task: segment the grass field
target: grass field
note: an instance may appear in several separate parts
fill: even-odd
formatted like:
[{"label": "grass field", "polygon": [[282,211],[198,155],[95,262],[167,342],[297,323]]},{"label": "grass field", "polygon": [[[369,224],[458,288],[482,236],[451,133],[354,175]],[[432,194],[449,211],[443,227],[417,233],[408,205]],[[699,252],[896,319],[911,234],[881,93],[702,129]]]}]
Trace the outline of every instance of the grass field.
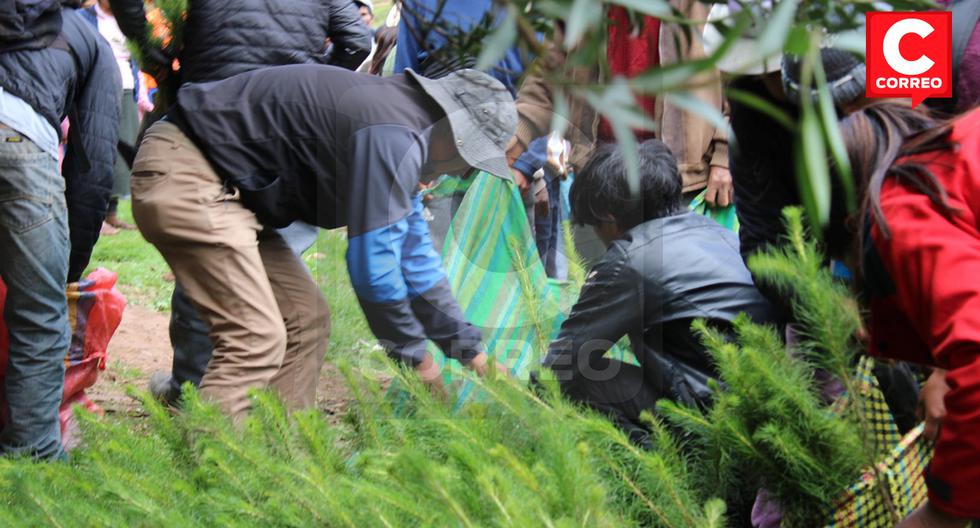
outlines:
[{"label": "grass field", "polygon": [[394,3],[389,0],[377,0],[373,2],[375,19],[372,25],[376,28],[384,25],[385,20]]}]

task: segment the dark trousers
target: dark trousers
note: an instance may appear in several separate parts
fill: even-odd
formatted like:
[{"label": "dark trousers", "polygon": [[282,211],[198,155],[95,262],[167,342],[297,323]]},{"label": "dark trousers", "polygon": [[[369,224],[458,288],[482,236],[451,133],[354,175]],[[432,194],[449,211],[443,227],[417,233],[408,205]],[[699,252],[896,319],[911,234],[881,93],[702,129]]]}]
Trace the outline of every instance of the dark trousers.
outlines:
[{"label": "dark trousers", "polygon": [[570,380],[561,382],[562,393],[571,400],[582,403],[606,416],[622,430],[626,433],[632,442],[641,447],[650,448],[649,427],[639,418],[644,411],[654,412],[657,401],[663,397],[659,388],[662,384],[649,380],[641,367],[608,358],[600,358],[593,363],[590,375],[578,374]]},{"label": "dark trousers", "polygon": [[565,277],[559,277],[559,256],[558,252],[559,240],[562,235],[561,230],[561,180],[556,177],[547,181],[547,190],[549,197],[549,213],[545,216],[534,214],[534,233],[537,249],[546,273],[549,278],[563,279]]},{"label": "dark trousers", "polygon": [[[136,141],[140,128],[139,115],[133,89],[121,91],[120,107],[119,141],[136,147]],[[107,214],[111,216],[117,214],[119,198],[129,198],[130,190],[131,173],[129,164],[117,151],[114,167],[114,180],[112,193]]]}]

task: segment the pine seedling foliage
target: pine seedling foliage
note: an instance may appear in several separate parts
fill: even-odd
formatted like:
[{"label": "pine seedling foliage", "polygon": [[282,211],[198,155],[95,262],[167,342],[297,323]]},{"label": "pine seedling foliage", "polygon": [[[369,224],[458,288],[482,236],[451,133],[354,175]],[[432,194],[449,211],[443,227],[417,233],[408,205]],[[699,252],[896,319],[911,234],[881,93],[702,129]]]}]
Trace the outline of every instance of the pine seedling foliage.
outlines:
[{"label": "pine seedling foliage", "polygon": [[375,382],[346,367],[355,396],[348,422],[331,426],[315,410],[289,415],[277,399],[264,391],[253,393],[253,412],[243,425],[235,427],[190,387],[185,389],[182,411],[174,416],[147,396],[143,402],[150,417],[142,428],[78,411],[84,433],[83,447],[66,464],[35,464],[25,460],[0,459],[0,520],[4,525],[269,526],[529,526],[721,526],[725,508],[717,501],[705,501],[689,477],[686,461],[666,434],[657,434],[659,449],[649,453],[638,449],[606,419],[562,400],[552,379],[536,394],[510,379],[474,380],[483,396],[459,411],[431,394],[409,371],[392,366],[391,373],[410,394],[399,410]]},{"label": "pine seedling foliage", "polygon": [[[698,478],[704,481],[709,493],[725,497],[730,504],[749,505],[758,489],[765,488],[781,505],[787,526],[812,525],[861,474],[861,468],[874,462],[874,454],[863,440],[868,432],[859,419],[844,419],[830,412],[820,396],[814,377],[816,367],[836,375],[855,395],[852,372],[857,346],[854,336],[860,324],[856,306],[844,287],[833,280],[815,243],[807,239],[800,209],[788,209],[786,213],[788,237],[786,246],[750,258],[750,266],[759,279],[775,284],[792,299],[802,343],[790,351],[772,328],[752,323],[746,316],[734,321],[734,341],[702,322],[694,324],[714,361],[722,384],[715,384],[715,404],[707,411],[687,408],[665,401],[657,406],[667,421],[690,435],[690,444],[705,463],[697,466]],[[859,417],[861,406],[859,402],[848,416]]]},{"label": "pine seedling foliage", "polygon": [[813,389],[812,368],[804,361],[790,358],[772,329],[756,325],[743,316],[734,323],[738,344],[727,343],[723,335],[701,323],[697,327],[716,363],[724,388],[715,392],[716,404],[706,412],[665,401],[658,403],[658,409],[667,421],[691,435],[693,447],[703,462],[700,471],[709,492],[719,493],[732,504],[750,504],[757,489],[765,488],[781,503],[786,526],[805,526],[814,523],[814,515],[824,512],[861,473],[863,459],[859,435],[852,425],[829,412]]},{"label": "pine seedling foliage", "polygon": [[797,332],[804,338],[800,349],[813,364],[844,380],[852,378],[855,359],[860,350],[856,336],[861,326],[861,319],[857,304],[844,284],[834,279],[816,242],[807,236],[802,210],[791,206],[784,211],[787,236],[783,246],[753,255],[749,260],[749,265],[757,279],[777,287],[781,293],[791,299]]}]

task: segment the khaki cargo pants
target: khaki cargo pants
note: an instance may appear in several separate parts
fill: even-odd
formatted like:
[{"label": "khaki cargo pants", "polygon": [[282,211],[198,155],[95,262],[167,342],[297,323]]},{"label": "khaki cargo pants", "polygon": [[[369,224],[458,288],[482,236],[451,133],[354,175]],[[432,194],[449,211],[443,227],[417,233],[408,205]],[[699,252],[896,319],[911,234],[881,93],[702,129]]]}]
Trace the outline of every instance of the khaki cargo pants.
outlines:
[{"label": "khaki cargo pants", "polygon": [[274,230],[263,228],[255,215],[241,204],[237,190],[226,188],[200,151],[175,125],[161,120],[149,128],[141,144],[133,167],[132,200],[134,217],[142,235],[161,252],[188,296],[210,328],[215,351],[199,387],[203,397],[216,403],[236,421],[240,421],[250,408],[247,390],[273,387],[291,410],[315,406],[315,390],[326,347],[330,324],[328,307],[308,269]]}]

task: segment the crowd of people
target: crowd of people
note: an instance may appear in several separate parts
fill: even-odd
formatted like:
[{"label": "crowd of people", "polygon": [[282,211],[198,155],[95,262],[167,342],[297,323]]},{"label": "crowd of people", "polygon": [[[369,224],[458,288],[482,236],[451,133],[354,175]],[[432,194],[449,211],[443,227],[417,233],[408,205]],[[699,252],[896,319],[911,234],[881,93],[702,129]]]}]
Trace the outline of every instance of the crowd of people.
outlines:
[{"label": "crowd of people", "polygon": [[[452,38],[496,17],[493,0],[403,0],[381,22],[370,0],[202,0],[189,1],[179,42],[148,29],[161,15],[145,0],[8,0],[0,14],[0,274],[8,290],[3,313],[9,333],[9,359],[4,386],[8,409],[0,438],[0,454],[64,459],[58,417],[69,333],[65,286],[80,279],[99,236],[135,228],[162,254],[175,276],[170,325],[174,366],[149,381],[154,396],[177,407],[183,385],[190,383],[237,422],[250,412],[249,389],[274,388],[290,410],[312,407],[331,326],[329,307],[300,255],[316,241],[318,228],[347,228],[349,278],[371,330],[391,357],[411,367],[433,391],[444,393],[440,366],[427,351],[428,342],[480,376],[509,374],[489,357],[480,330],[466,320],[442,269],[439,223],[459,207],[459,195],[423,201],[420,191],[439,177],[470,178],[478,171],[512,182],[524,199],[529,227],[549,277],[566,276],[565,244],[572,243],[590,268],[578,300],[543,358],[567,397],[608,415],[637,445],[650,445],[648,425],[639,417],[664,397],[689,405],[710,405],[713,365],[691,325],[699,318],[724,332],[740,314],[781,328],[792,341],[795,315],[784,293],[758,286],[746,264],[750,256],[781,241],[783,208],[803,203],[792,134],[764,106],[796,120],[808,98],[798,56],[754,57],[753,41],[763,28],[750,26],[715,67],[691,79],[689,94],[730,121],[727,129],[667,97],[637,96],[636,107],[656,126],[632,132],[638,142],[638,181],[630,176],[614,125],[580,97],[556,102],[551,78],[592,86],[664,66],[703,59],[725,40],[710,20],[723,19],[740,6],[671,0],[679,18],[636,17],[620,6],[607,6],[606,56],[589,63],[567,60],[562,21],[542,41],[536,58],[516,46],[485,72],[475,71],[476,53],[440,54]],[[834,183],[823,246],[836,276],[852,285],[867,312],[868,353],[896,360],[886,378],[904,389],[888,401],[903,430],[913,428],[908,402],[920,398],[937,452],[928,470],[929,502],[902,523],[906,526],[963,526],[980,514],[980,296],[971,278],[980,274],[980,2],[953,0],[946,5],[962,23],[953,38],[955,97],[912,108],[906,100],[866,100],[864,60],[828,44],[820,54],[860,204],[852,209],[842,184]],[[716,209],[734,208],[741,228],[736,233],[688,207],[695,198]],[[611,360],[605,352],[627,336],[639,365]],[[117,215],[118,200],[131,198],[135,227]],[[563,135],[551,133],[560,108]],[[728,99],[725,86],[751,96]],[[575,225],[571,239],[561,236],[566,221]]]}]

